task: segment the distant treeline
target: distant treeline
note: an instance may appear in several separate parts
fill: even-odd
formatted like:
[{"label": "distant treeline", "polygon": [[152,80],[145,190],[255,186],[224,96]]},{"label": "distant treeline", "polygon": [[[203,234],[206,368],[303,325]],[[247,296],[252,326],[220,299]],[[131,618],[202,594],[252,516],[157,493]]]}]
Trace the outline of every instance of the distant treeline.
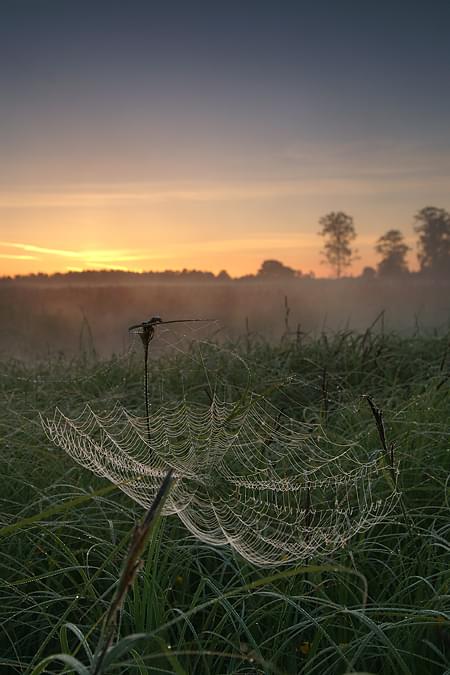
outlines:
[{"label": "distant treeline", "polygon": [[249,274],[238,277],[231,277],[227,271],[223,270],[217,274],[209,271],[193,270],[184,269],[179,271],[175,270],[137,272],[111,269],[60,272],[52,274],[39,273],[24,275],[6,276],[0,277],[0,282],[72,283],[117,283],[138,281],[143,282],[222,282],[268,280],[272,281],[278,279],[283,280],[314,277],[313,273],[304,274],[300,271],[289,267],[276,260],[265,260],[256,274]]},{"label": "distant treeline", "polygon": [[57,272],[53,274],[40,273],[24,275],[6,276],[0,277],[0,283],[17,282],[58,283],[99,283],[114,284],[123,282],[144,281],[203,281],[228,280],[232,277],[225,273],[218,275],[208,271],[190,270],[175,271],[169,270],[158,272],[151,271],[139,272],[110,269],[103,269],[101,270],[69,271],[64,273]]},{"label": "distant treeline", "polygon": [[[0,282],[3,286],[10,285],[32,284],[41,285],[116,285],[140,283],[158,283],[165,282],[176,283],[209,282],[217,283],[270,282],[290,282],[312,280],[316,278],[313,272],[305,273],[287,266],[276,260],[265,260],[256,274],[249,274],[238,277],[232,277],[224,270],[217,274],[207,271],[184,269],[180,271],[168,270],[158,272],[154,271],[137,272],[111,269],[99,270],[72,271],[52,274],[40,273],[0,277]],[[397,277],[401,274],[389,274],[371,267],[364,267],[360,276],[345,277],[341,275],[340,280],[369,281],[389,277]],[[435,278],[428,270],[413,272],[403,269],[401,275],[403,281],[409,278],[417,280]],[[446,275],[439,274],[437,278],[450,278],[450,274]]]}]

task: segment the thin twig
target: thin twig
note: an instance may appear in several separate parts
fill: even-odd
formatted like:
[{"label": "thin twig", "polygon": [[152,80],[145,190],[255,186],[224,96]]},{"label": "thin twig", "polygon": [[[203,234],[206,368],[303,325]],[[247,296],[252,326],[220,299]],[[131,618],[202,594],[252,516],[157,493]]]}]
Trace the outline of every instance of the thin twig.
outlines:
[{"label": "thin twig", "polygon": [[132,537],[131,545],[121,573],[116,591],[105,618],[94,663],[93,675],[100,675],[105,657],[113,641],[117,627],[117,617],[129,590],[135,581],[136,575],[141,565],[141,555],[144,549],[149,535],[156,521],[173,481],[173,469],[171,468],[166,475],[142,523],[135,526]]}]

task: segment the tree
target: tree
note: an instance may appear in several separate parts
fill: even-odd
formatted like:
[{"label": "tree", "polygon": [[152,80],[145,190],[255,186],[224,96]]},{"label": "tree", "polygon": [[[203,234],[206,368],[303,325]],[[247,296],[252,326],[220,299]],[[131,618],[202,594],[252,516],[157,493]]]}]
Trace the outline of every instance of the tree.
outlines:
[{"label": "tree", "polygon": [[356,237],[356,234],[352,217],[343,212],[331,212],[319,219],[319,224],[323,227],[318,234],[326,239],[322,252],[325,258],[324,262],[329,264],[333,269],[337,278],[339,278],[345,268],[349,267],[356,258],[355,254],[356,250],[352,250],[351,243]]},{"label": "tree", "polygon": [[361,276],[365,281],[371,281],[375,279],[376,275],[376,271],[373,267],[369,266],[365,266],[362,271]]},{"label": "tree", "polygon": [[265,260],[262,264],[260,269],[258,270],[257,277],[269,280],[294,278],[296,274],[295,270],[285,265],[279,261],[275,260]]},{"label": "tree", "polygon": [[437,276],[450,276],[450,213],[444,209],[430,206],[419,210],[415,216],[416,225],[414,230],[419,234],[418,247],[418,258],[420,265],[421,271],[425,273],[430,273]]},{"label": "tree", "polygon": [[387,231],[384,235],[379,238],[375,246],[375,251],[382,257],[377,267],[379,276],[400,276],[408,272],[406,259],[406,255],[410,248],[404,241],[404,237],[400,231],[396,229],[392,229]]},{"label": "tree", "polygon": [[219,281],[229,281],[232,279],[231,278],[229,274],[226,270],[222,270],[217,274],[216,279]]}]

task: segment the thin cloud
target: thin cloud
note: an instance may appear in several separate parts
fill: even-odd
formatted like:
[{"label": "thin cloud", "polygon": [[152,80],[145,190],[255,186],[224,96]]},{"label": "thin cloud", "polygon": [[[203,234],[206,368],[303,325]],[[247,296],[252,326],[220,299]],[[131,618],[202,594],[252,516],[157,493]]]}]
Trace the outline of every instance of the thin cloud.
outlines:
[{"label": "thin cloud", "polygon": [[[13,248],[29,252],[81,260],[94,264],[96,262],[103,265],[108,262],[129,262],[149,259],[152,254],[134,253],[124,249],[114,250],[98,250],[78,251],[45,247],[22,243],[1,241],[0,246],[7,248]],[[34,256],[20,256],[20,258],[27,259],[39,259]],[[18,257],[13,254],[4,253],[1,257],[11,256]]]},{"label": "thin cloud", "polygon": [[25,251],[37,253],[49,254],[66,257],[76,257],[80,254],[74,251],[50,248],[38,246],[30,244],[26,244],[15,242],[9,242],[1,241],[0,246],[14,248],[19,249]]},{"label": "thin cloud", "polygon": [[[348,158],[330,157],[327,166],[325,160],[319,162],[322,166],[318,171],[318,160],[314,163],[313,159],[301,162],[300,173],[304,173],[306,166],[310,175],[313,170],[317,176],[300,176],[291,180],[273,180],[247,181],[243,183],[225,182],[210,183],[201,181],[163,186],[159,184],[114,185],[104,186],[102,190],[97,186],[77,191],[56,186],[37,191],[0,193],[0,208],[7,209],[97,208],[134,206],[151,204],[184,202],[197,203],[263,200],[272,200],[295,197],[301,198],[323,196],[333,197],[344,196],[348,197],[417,192],[448,188],[450,166],[442,167],[439,176],[421,168],[420,164],[405,160],[401,167],[395,168],[387,163],[362,163]],[[340,177],[323,177],[331,171]]]},{"label": "thin cloud", "polygon": [[1,259],[22,260],[36,260],[39,259],[35,256],[23,254],[24,255],[18,254],[14,254],[0,253],[0,257]]}]

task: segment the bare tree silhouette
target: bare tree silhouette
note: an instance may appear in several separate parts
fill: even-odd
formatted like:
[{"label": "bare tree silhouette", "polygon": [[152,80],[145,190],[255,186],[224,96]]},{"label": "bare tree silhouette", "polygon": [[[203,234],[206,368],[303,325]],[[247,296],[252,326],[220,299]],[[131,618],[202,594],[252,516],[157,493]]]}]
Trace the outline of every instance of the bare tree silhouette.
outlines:
[{"label": "bare tree silhouette", "polygon": [[334,271],[337,278],[340,278],[344,269],[350,266],[352,262],[356,259],[356,251],[351,246],[351,242],[357,237],[352,217],[341,211],[339,212],[331,212],[320,218],[319,223],[322,227],[318,234],[326,239],[322,252],[325,259],[323,262],[329,264]]}]

